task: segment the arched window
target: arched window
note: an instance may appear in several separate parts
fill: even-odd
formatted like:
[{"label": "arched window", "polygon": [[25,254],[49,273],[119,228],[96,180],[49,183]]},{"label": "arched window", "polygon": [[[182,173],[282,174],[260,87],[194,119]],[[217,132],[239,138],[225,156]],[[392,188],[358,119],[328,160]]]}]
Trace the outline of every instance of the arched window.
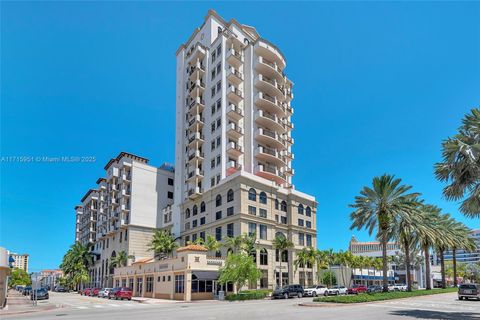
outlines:
[{"label": "arched window", "polygon": [[281,204],[281,211],[286,212],[287,212],[287,205],[286,201],[282,201]]},{"label": "arched window", "polygon": [[221,258],[222,256],[221,251],[219,250],[217,250],[215,254],[215,255],[217,258]]},{"label": "arched window", "polygon": [[[115,273],[114,272],[114,270],[115,266],[110,265],[109,272],[111,274]],[[116,253],[114,250],[111,255],[110,260],[114,260],[112,259],[116,257]]]},{"label": "arched window", "polygon": [[298,214],[303,215],[304,213],[304,208],[302,204],[299,204],[298,207]]},{"label": "arched window", "polygon": [[279,203],[278,199],[275,199],[275,209],[278,210],[279,208]]},{"label": "arched window", "polygon": [[205,212],[206,208],[205,207],[205,202],[202,202],[200,206],[200,211],[201,213]]},{"label": "arched window", "polygon": [[216,207],[217,207],[221,206],[222,202],[222,198],[221,195],[217,195],[216,198]]},{"label": "arched window", "polygon": [[267,197],[266,193],[262,191],[259,195],[259,202],[262,204],[267,204]]},{"label": "arched window", "polygon": [[248,193],[248,199],[252,201],[256,201],[256,190],[252,188],[251,188]]},{"label": "arched window", "polygon": [[307,205],[306,212],[306,216],[310,217],[311,215],[311,208],[308,206]]},{"label": "arched window", "polygon": [[190,210],[188,207],[185,212],[185,218],[189,218],[190,216]]},{"label": "arched window", "polygon": [[193,207],[192,214],[193,216],[197,215],[198,211],[198,209],[197,205],[194,205]]},{"label": "arched window", "polygon": [[268,265],[268,254],[266,249],[264,248],[263,247],[260,251],[260,265]]},{"label": "arched window", "polygon": [[234,193],[232,189],[229,189],[227,193],[227,202],[230,202],[234,200]]}]

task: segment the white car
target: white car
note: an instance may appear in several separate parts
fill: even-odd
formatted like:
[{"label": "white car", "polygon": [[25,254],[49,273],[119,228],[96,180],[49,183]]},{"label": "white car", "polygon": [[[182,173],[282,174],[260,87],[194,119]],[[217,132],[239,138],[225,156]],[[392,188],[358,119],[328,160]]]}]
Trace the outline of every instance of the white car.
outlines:
[{"label": "white car", "polygon": [[392,285],[389,285],[388,287],[388,291],[390,292],[407,291],[407,286],[402,284],[396,284]]},{"label": "white car", "polygon": [[321,295],[326,295],[326,291],[328,290],[325,286],[319,285],[315,286],[312,286],[304,289],[304,296],[310,296],[315,297]]},{"label": "white car", "polygon": [[325,295],[346,295],[347,293],[347,288],[344,286],[340,286],[336,285],[338,286],[334,286],[331,288],[327,289]]},{"label": "white car", "polygon": [[113,289],[111,288],[102,288],[98,293],[98,297],[101,298],[108,298],[109,292]]}]

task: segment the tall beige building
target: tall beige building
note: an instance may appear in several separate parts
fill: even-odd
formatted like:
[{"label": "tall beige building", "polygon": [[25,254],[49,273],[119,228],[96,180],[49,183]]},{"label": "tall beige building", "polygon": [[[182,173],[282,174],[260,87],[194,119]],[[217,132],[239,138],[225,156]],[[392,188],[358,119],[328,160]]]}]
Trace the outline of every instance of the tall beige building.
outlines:
[{"label": "tall beige building", "polygon": [[9,252],[9,257],[13,258],[14,262],[12,264],[13,268],[18,268],[23,270],[27,272],[28,274],[29,264],[29,254],[21,254]]}]

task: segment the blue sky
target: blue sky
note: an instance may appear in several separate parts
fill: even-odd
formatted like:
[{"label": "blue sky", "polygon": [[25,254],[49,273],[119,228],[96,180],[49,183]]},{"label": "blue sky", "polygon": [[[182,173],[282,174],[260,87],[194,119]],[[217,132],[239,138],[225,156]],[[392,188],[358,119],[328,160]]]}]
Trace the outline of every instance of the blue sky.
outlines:
[{"label": "blue sky", "polygon": [[94,163],[35,163],[1,162],[0,245],[14,251],[30,253],[32,270],[56,267],[74,238],[74,207],[102,173],[104,164],[121,150],[145,156],[155,165],[174,160],[175,70],[175,51],[203,21],[208,9],[213,8],[226,19],[235,18],[242,23],[255,26],[261,35],[279,46],[287,58],[287,73],[294,82],[294,163],[296,188],[316,196],[318,201],[318,247],[323,248],[345,249],[352,234],[363,240],[370,239],[365,232],[349,231],[349,205],[364,185],[370,184],[373,176],[388,173],[395,174],[423,194],[426,201],[438,205],[474,229],[480,227],[480,222],[463,218],[458,212],[456,203],[446,202],[441,195],[442,186],[433,176],[433,164],[440,160],[440,144],[442,139],[454,134],[464,114],[480,102],[480,4],[472,2],[366,2],[196,3],[128,2],[76,3],[58,2],[1,2],[1,156],[94,156]]}]

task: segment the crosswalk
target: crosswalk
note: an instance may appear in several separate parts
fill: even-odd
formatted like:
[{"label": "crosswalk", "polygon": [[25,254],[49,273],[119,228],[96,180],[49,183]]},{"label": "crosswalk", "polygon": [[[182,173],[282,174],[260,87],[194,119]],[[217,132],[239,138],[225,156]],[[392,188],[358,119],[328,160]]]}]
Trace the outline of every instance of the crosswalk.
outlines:
[{"label": "crosswalk", "polygon": [[153,305],[134,303],[115,304],[113,303],[105,303],[101,304],[89,303],[90,304],[78,305],[73,305],[67,306],[74,309],[84,310],[89,309],[119,309],[121,308],[128,309],[143,308],[148,307]]}]

